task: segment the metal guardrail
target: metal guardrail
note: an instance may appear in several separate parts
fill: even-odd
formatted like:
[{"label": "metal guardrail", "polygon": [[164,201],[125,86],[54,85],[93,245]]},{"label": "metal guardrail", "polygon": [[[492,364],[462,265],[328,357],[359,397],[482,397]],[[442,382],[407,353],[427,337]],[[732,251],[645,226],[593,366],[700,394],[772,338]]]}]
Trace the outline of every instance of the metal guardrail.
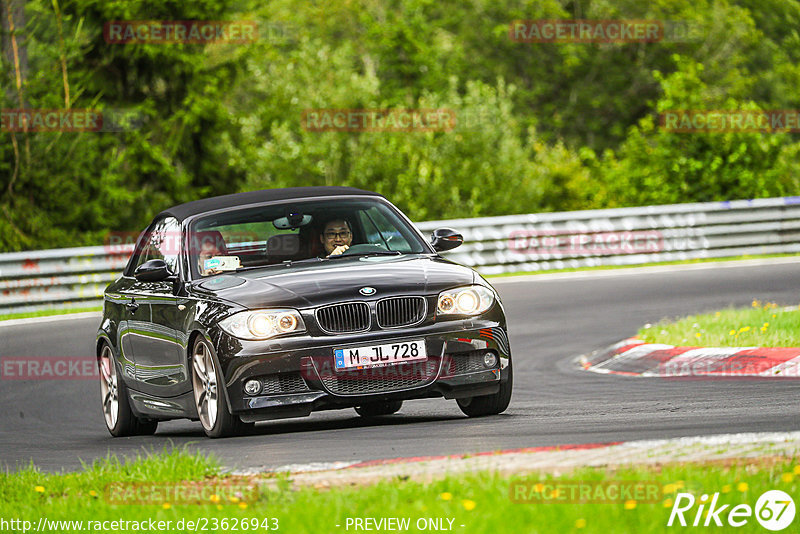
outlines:
[{"label": "metal guardrail", "polygon": [[[474,267],[485,275],[504,273],[598,266],[612,266],[706,258],[800,252],[800,197],[777,198],[521,215],[421,222],[416,226],[426,234],[439,227],[450,227],[462,233],[465,239],[463,246],[444,254],[455,261]],[[101,304],[104,287],[119,275],[126,263],[133,246],[123,246],[72,248],[0,254],[0,314],[32,311],[53,308],[85,307]]]},{"label": "metal guardrail", "polygon": [[777,198],[551,213],[423,222],[417,226],[426,232],[441,226],[453,227],[464,235],[465,243],[447,256],[453,260],[474,267],[483,274],[492,274],[599,266],[614,266],[693,259],[800,252],[800,197]]},{"label": "metal guardrail", "polygon": [[76,308],[101,305],[103,292],[106,286],[118,277],[124,268],[133,249],[133,245],[109,247],[100,246],[8,253],[0,254],[0,314],[27,312],[58,308]]}]

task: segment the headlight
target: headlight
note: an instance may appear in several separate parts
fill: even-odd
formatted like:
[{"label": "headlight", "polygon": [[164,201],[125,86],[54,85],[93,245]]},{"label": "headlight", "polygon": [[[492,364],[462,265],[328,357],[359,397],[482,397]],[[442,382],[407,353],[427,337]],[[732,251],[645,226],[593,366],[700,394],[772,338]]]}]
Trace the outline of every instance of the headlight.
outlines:
[{"label": "headlight", "polygon": [[438,295],[437,314],[446,315],[477,315],[485,312],[491,307],[495,300],[493,292],[485,287],[476,285],[447,290],[442,292]]},{"label": "headlight", "polygon": [[219,326],[227,333],[238,338],[252,340],[268,339],[281,334],[301,332],[305,331],[305,325],[298,311],[291,309],[267,309],[239,312],[219,322]]}]

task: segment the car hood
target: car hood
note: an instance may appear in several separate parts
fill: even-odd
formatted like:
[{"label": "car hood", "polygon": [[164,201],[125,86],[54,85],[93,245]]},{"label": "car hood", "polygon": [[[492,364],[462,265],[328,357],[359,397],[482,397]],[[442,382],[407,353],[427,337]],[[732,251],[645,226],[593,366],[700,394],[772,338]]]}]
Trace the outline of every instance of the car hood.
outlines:
[{"label": "car hood", "polygon": [[[408,294],[432,294],[445,289],[473,283],[476,275],[472,269],[435,256],[408,255],[399,257],[383,256],[372,256],[344,258],[309,264],[277,265],[230,275],[219,275],[200,284],[199,288],[213,293],[218,297],[248,308],[281,307],[304,308],[351,300],[378,299],[393,295]],[[358,290],[365,287],[375,288],[374,295],[367,297],[361,295]]]}]

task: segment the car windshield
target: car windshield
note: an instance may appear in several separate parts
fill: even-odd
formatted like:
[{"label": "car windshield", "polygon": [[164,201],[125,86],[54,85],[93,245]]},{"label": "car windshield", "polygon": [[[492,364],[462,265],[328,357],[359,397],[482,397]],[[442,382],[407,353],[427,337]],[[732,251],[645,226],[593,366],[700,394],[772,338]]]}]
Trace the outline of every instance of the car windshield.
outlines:
[{"label": "car windshield", "polygon": [[357,255],[378,254],[389,254],[393,255],[429,252],[427,246],[413,227],[388,203],[374,199],[345,200],[341,199],[323,200],[275,204],[231,210],[198,218],[190,226],[188,250],[193,277],[204,277],[228,271],[306,260],[319,261]]}]

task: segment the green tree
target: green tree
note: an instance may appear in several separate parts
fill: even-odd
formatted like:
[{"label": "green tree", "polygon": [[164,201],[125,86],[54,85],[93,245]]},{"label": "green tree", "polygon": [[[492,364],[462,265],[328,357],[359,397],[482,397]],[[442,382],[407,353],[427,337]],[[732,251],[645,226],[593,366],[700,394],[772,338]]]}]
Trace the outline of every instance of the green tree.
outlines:
[{"label": "green tree", "polygon": [[[800,145],[791,143],[788,135],[777,133],[728,132],[724,133],[673,133],[660,128],[655,116],[647,116],[630,130],[627,138],[616,154],[609,151],[599,169],[599,174],[606,181],[610,196],[610,205],[640,205],[766,197],[795,194],[800,184]],[[714,89],[702,81],[703,66],[687,58],[675,57],[680,70],[668,75],[653,73],[662,85],[664,94],[655,107],[659,113],[671,110],[761,110],[755,102],[741,102],[729,96],[714,96]]]}]

